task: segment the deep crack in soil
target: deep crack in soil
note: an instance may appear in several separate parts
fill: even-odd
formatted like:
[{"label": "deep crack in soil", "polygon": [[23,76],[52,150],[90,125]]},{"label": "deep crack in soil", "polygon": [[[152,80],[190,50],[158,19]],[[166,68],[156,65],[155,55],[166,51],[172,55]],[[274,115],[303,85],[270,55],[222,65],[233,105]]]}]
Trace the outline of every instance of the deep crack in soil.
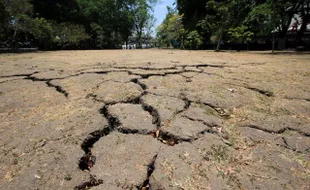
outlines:
[{"label": "deep crack in soil", "polygon": [[[109,135],[111,132],[116,131],[123,134],[130,134],[149,135],[158,140],[162,143],[169,146],[173,146],[180,143],[185,142],[191,143],[199,137],[193,138],[189,138],[185,139],[160,130],[161,125],[161,121],[160,116],[158,112],[155,108],[150,105],[146,104],[142,99],[142,97],[148,94],[147,89],[147,85],[144,84],[137,79],[133,79],[130,81],[138,85],[143,89],[143,93],[139,96],[126,101],[112,102],[107,103],[99,112],[108,120],[108,125],[103,128],[102,130],[98,130],[91,133],[88,136],[83,142],[81,146],[82,150],[86,153],[79,159],[79,168],[82,170],[89,170],[95,165],[96,161],[96,156],[92,154],[92,149],[95,143],[99,141],[103,137]],[[139,104],[142,106],[143,110],[149,113],[152,117],[152,123],[157,126],[157,130],[151,131],[134,129],[120,128],[121,124],[119,120],[116,116],[111,115],[108,110],[109,106],[118,104],[122,104],[120,103]],[[139,188],[150,188],[149,178],[154,170],[154,165],[157,157],[157,153],[148,167],[148,177]],[[181,113],[188,109],[192,103],[183,93],[178,98],[183,100],[185,104],[184,108],[176,113],[176,115]],[[81,189],[88,187],[96,186],[101,183],[93,183],[99,181],[90,176],[91,180],[82,184],[83,185],[77,186]],[[214,131],[208,129],[201,132],[197,135],[202,135],[206,133],[214,133]],[[91,95],[89,96],[96,100],[96,95]],[[28,78],[32,80],[37,81],[37,78]],[[188,72],[183,70],[182,72]],[[105,72],[101,73],[105,75]],[[138,73],[133,75],[139,75]],[[141,74],[140,76],[144,78]]]},{"label": "deep crack in soil", "polygon": [[274,97],[274,93],[270,91],[260,89],[252,87],[245,87],[245,88],[259,93],[268,97]]},{"label": "deep crack in soil", "polygon": [[147,171],[147,179],[138,187],[137,188],[141,190],[144,190],[151,189],[150,178],[153,173],[155,169],[155,166],[156,160],[158,156],[158,154],[156,154],[153,158],[149,165],[148,164]]},{"label": "deep crack in soil", "polygon": [[96,157],[93,155],[91,150],[94,144],[98,141],[103,137],[108,135],[118,127],[121,125],[121,124],[118,119],[112,115],[108,112],[108,105],[105,105],[100,111],[100,112],[108,121],[108,125],[103,128],[102,130],[98,130],[91,133],[88,136],[83,142],[81,146],[82,150],[86,153],[85,154],[84,156],[80,158],[79,163],[79,168],[82,170],[88,170],[95,165]]},{"label": "deep crack in soil", "polygon": [[[105,149],[105,148],[102,149],[97,153],[93,147],[97,148],[96,143],[104,144],[105,147],[105,143],[99,142],[101,138],[108,138],[116,133],[119,133],[117,135],[124,137],[125,136],[124,142],[123,141],[119,143],[125,143],[126,138],[132,134],[142,139],[153,138],[164,144],[163,146],[158,146],[164,149],[163,150],[156,149],[159,143],[156,140],[152,150],[146,153],[148,154],[147,158],[148,160],[143,160],[144,164],[140,166],[143,167],[143,176],[141,177],[135,182],[139,182],[132,186],[142,190],[151,189],[158,185],[155,183],[160,182],[159,185],[162,185],[161,182],[167,180],[170,185],[165,189],[174,188],[172,187],[174,185],[178,186],[179,184],[176,183],[184,182],[194,183],[190,184],[193,189],[198,189],[198,187],[208,187],[209,184],[211,189],[218,189],[211,186],[214,184],[218,185],[216,181],[218,179],[212,180],[212,175],[217,173],[211,173],[215,171],[207,170],[208,174],[204,174],[204,168],[200,166],[200,165],[190,161],[195,161],[197,155],[195,155],[197,152],[186,151],[190,150],[190,147],[194,146],[198,149],[199,148],[208,149],[208,145],[214,142],[222,141],[225,137],[222,136],[226,133],[232,132],[229,137],[235,137],[233,135],[236,135],[236,142],[239,140],[238,138],[243,136],[238,136],[240,128],[245,127],[248,128],[244,131],[240,130],[246,136],[254,135],[253,139],[268,138],[269,136],[279,136],[282,137],[281,144],[275,146],[281,146],[283,147],[275,147],[275,148],[281,148],[281,154],[285,156],[286,152],[285,151],[299,151],[299,146],[301,143],[307,148],[308,138],[303,137],[310,137],[310,135],[307,129],[299,128],[306,124],[303,119],[308,117],[306,114],[310,112],[307,109],[308,103],[310,100],[308,96],[308,91],[303,89],[305,85],[302,81],[309,75],[309,73],[295,68],[302,68],[303,61],[301,64],[293,63],[294,61],[291,62],[290,69],[281,68],[278,71],[276,67],[281,64],[274,64],[270,73],[267,67],[269,64],[264,63],[265,66],[262,67],[256,67],[254,70],[252,68],[246,67],[241,65],[253,65],[253,66],[263,65],[258,63],[257,64],[248,63],[248,64],[239,63],[240,59],[233,58],[233,55],[229,54],[230,57],[228,58],[233,60],[232,63],[218,63],[218,64],[198,64],[198,63],[203,63],[206,59],[197,60],[197,63],[195,57],[181,60],[183,61],[193,61],[197,65],[181,64],[180,61],[171,61],[170,66],[156,61],[156,63],[153,63],[151,61],[144,62],[141,64],[146,65],[146,62],[149,66],[139,66],[137,60],[130,60],[131,58],[126,57],[122,58],[122,61],[134,66],[116,66],[116,62],[110,66],[109,64],[96,64],[96,65],[88,64],[89,61],[82,57],[81,65],[80,62],[74,66],[77,66],[72,70],[71,65],[68,63],[68,70],[66,72],[57,72],[57,69],[48,69],[43,65],[38,65],[38,68],[44,69],[42,71],[31,69],[31,73],[27,73],[27,71],[18,71],[14,72],[15,69],[17,69],[17,64],[14,67],[8,69],[9,73],[21,73],[21,74],[13,74],[14,75],[0,76],[1,81],[0,83],[5,87],[6,84],[3,83],[16,80],[31,80],[32,82],[45,83],[49,88],[44,88],[49,90],[51,88],[67,98],[66,102],[69,102],[69,100],[75,100],[71,98],[76,89],[72,90],[75,87],[74,85],[70,86],[70,82],[84,80],[84,76],[80,78],[65,81],[59,84],[66,84],[64,86],[57,84],[55,80],[62,80],[82,75],[85,75],[85,78],[92,80],[93,78],[105,78],[105,76],[92,76],[92,77],[87,78],[86,74],[109,75],[105,81],[101,83],[99,83],[104,85],[105,82],[115,82],[115,83],[135,83],[136,85],[133,85],[136,86],[136,85],[141,87],[135,95],[121,101],[118,99],[116,101],[108,102],[101,99],[102,94],[105,94],[104,89],[96,89],[101,94],[96,95],[96,91],[93,89],[89,92],[86,90],[86,94],[82,94],[87,98],[90,98],[96,102],[94,104],[103,103],[103,107],[99,110],[102,116],[107,119],[107,124],[97,130],[88,131],[90,132],[80,145],[80,147],[83,150],[83,153],[79,153],[80,150],[77,151],[79,160],[78,165],[79,169],[85,172],[83,174],[89,175],[89,179],[86,178],[86,181],[80,180],[82,178],[85,179],[84,176],[78,176],[78,174],[74,180],[79,180],[79,181],[71,181],[71,185],[69,181],[66,183],[61,184],[62,187],[75,187],[76,190],[91,189],[92,187],[99,186],[99,188],[106,188],[100,185],[106,183],[106,180],[110,180],[110,178],[105,180],[105,177],[99,176],[98,171],[93,171],[99,168],[99,158],[101,159],[100,162],[103,160],[101,156],[99,156],[102,153],[103,156],[106,152],[99,152]],[[292,175],[289,175],[289,173],[297,173],[302,175],[308,175],[309,173],[303,173],[303,169],[293,164],[296,155],[291,156],[292,154],[285,157],[289,162],[281,160],[282,157],[277,157],[277,154],[272,151],[274,144],[267,147],[263,146],[264,144],[257,144],[249,149],[249,146],[246,143],[245,148],[246,150],[243,150],[243,146],[241,151],[236,153],[249,153],[249,154],[243,154],[245,156],[237,160],[240,162],[244,167],[249,164],[255,169],[247,171],[237,172],[238,162],[231,165],[220,165],[221,167],[215,169],[222,173],[218,175],[224,175],[219,179],[221,184],[226,183],[226,176],[228,180],[234,180],[233,175],[236,175],[239,179],[245,180],[243,185],[248,185],[248,189],[262,189],[265,186],[270,189],[281,189],[281,188],[275,188],[280,186],[276,186],[278,181],[280,185],[287,185],[287,181],[294,183],[291,187],[289,183],[288,188],[293,188],[301,184],[300,189],[309,189],[309,188],[302,188],[306,186],[301,182],[297,182],[302,179]],[[199,81],[201,77],[204,80],[209,77],[205,75],[213,75],[210,77],[210,81],[205,82],[220,82],[216,85],[225,84],[235,85],[242,88],[245,91],[239,92],[246,97],[249,94],[254,95],[253,104],[259,102],[255,99],[256,95],[264,101],[267,100],[282,100],[288,101],[283,103],[284,104],[287,103],[289,108],[292,108],[287,110],[280,110],[283,111],[283,117],[290,114],[289,111],[294,111],[294,115],[296,110],[296,118],[301,120],[298,126],[291,126],[287,124],[283,126],[267,127],[263,124],[257,123],[255,120],[257,116],[255,114],[253,108],[244,106],[245,104],[240,100],[240,108],[246,107],[245,111],[249,111],[249,113],[244,113],[249,115],[253,114],[253,117],[247,120],[241,120],[247,118],[239,118],[240,115],[244,114],[238,106],[236,110],[231,110],[230,105],[226,105],[225,102],[217,101],[217,96],[220,100],[221,98],[231,98],[225,94],[222,94],[215,89],[214,93],[219,93],[214,95],[216,98],[214,100],[209,101],[208,98],[213,98],[213,94],[209,97],[208,94],[206,96],[202,90],[202,98],[200,97],[200,94],[196,95],[196,88],[198,93],[200,93],[199,86],[194,85],[198,81],[198,84],[204,85],[205,81]],[[172,179],[164,179],[161,172],[166,172],[160,168],[162,163],[162,159],[169,159],[169,152],[171,149],[164,146],[174,146],[172,149],[173,154],[176,152],[179,153],[179,156],[183,161],[180,162],[186,161],[192,169],[197,170],[199,174],[196,173],[191,180],[190,168],[182,177],[182,171],[175,171],[175,178]],[[132,121],[128,122],[128,128],[126,128],[127,123],[121,123],[123,120],[127,121],[125,117],[130,117],[130,110],[123,114],[124,118],[123,118],[117,114],[113,114],[123,110],[117,110],[118,108],[124,108],[122,106],[128,106],[128,105],[118,105],[118,104],[129,104],[129,109],[134,105],[137,107],[137,110],[144,112],[143,117],[147,118],[145,122],[147,123],[147,126],[141,128],[140,127],[138,122],[132,122],[136,116],[140,117],[138,113],[132,118]],[[202,128],[188,132],[189,135],[184,135],[182,133],[178,133],[172,127],[178,127],[183,123],[174,122],[176,119],[179,119],[182,121],[188,121],[193,124],[193,128],[197,126],[203,126]],[[178,96],[178,92],[171,90],[172,95],[166,94],[170,86],[174,89],[174,83],[171,84],[169,82],[174,82],[175,78],[179,80],[176,85],[182,85],[183,81],[186,86],[184,88],[184,91],[189,91],[185,88],[186,86],[190,86],[190,83],[193,83],[193,87],[190,88],[194,93],[189,92],[189,94],[181,94]],[[159,98],[159,102],[162,99],[173,97],[179,100],[176,101],[175,106],[165,105],[166,103],[162,105],[161,102],[157,103],[156,101],[147,101],[148,99],[144,99],[146,95],[162,96]],[[279,168],[281,166],[275,176],[276,180],[269,178],[270,175],[273,175],[274,173],[270,173],[269,170],[267,172],[262,170],[266,168],[263,164],[274,164],[272,162],[276,163]],[[24,176],[21,177],[18,176],[17,173],[11,173],[10,167],[8,173],[4,169],[5,178],[12,175],[12,178],[9,179],[6,185],[10,187],[10,184],[16,185],[14,181],[19,181]],[[204,117],[206,115],[199,116],[201,108],[201,114],[206,106],[208,109],[206,110],[206,114],[212,113],[212,115],[224,122],[211,121],[211,119],[207,119]],[[282,82],[282,71],[290,79],[286,81],[289,84],[282,89],[280,85],[274,83]],[[41,176],[42,178],[40,181],[38,178],[35,183],[29,185],[44,185],[48,183],[46,179],[47,177],[52,177],[47,175]],[[248,155],[252,156],[250,153],[254,153],[255,158],[261,159],[260,156],[262,156],[263,160],[258,166],[254,162],[248,162],[247,160],[254,161],[252,158],[246,158]],[[199,186],[199,180],[196,179],[200,177],[200,173],[204,175],[202,179],[210,179],[210,184],[207,181],[206,186]],[[39,148],[34,150],[25,151],[25,153],[31,152],[39,152],[42,147],[47,149],[49,144],[40,146],[41,141],[37,144],[34,145]],[[263,89],[253,87],[248,84],[252,84],[253,80],[257,81],[254,84],[260,85],[260,82],[267,85],[263,86]],[[163,89],[156,88],[158,84],[160,85],[160,80],[164,78],[163,82],[167,82],[166,79],[169,79],[166,87],[166,84],[163,85]],[[218,156],[224,159],[226,152],[221,152],[221,150],[214,150],[214,154],[220,154]],[[225,131],[231,128],[227,126],[236,124],[237,131]],[[215,62],[225,61],[225,58],[221,57],[222,55],[217,55]],[[270,120],[274,115],[267,115],[268,113],[258,113]],[[54,63],[53,68],[62,69],[57,61],[53,60]],[[131,77],[128,79],[113,78],[129,74]],[[24,69],[29,69],[25,67],[28,62],[23,57],[22,66]],[[0,95],[8,99],[11,97],[5,97],[7,94],[1,89]],[[149,147],[147,146],[148,140],[143,140],[142,144],[144,146],[149,150]],[[253,120],[253,123],[242,126],[243,121],[250,121]],[[21,166],[23,170],[20,171],[27,170],[28,166],[23,167],[21,163],[17,163],[16,166]],[[158,180],[152,184],[153,176],[159,175]],[[63,178],[58,176],[55,179],[51,179],[50,181],[63,180]],[[290,77],[294,73],[289,71],[297,71],[298,76]],[[251,177],[251,182],[246,181],[247,179],[246,175],[249,175]],[[5,150],[5,146],[11,145],[7,143],[0,146],[2,148]],[[279,97],[274,92],[284,92],[283,97],[281,97],[282,94],[279,93]],[[17,152],[19,147],[18,147],[9,151],[13,152],[13,150]],[[178,155],[172,155],[172,160],[178,157]],[[179,187],[183,189],[189,189],[189,186]],[[309,149],[300,149],[302,152],[309,151]],[[15,109],[12,105],[7,106],[10,109]],[[210,58],[204,52],[202,56]],[[303,101],[295,101],[289,102],[288,100],[303,100]],[[288,173],[283,172],[287,168],[284,165],[288,167]],[[166,125],[166,117],[169,118],[168,124]],[[238,150],[231,143],[232,149]],[[160,153],[165,153],[163,158],[160,156]],[[259,172],[254,175],[251,175],[251,172]],[[119,175],[116,176],[119,180],[121,177],[120,176],[124,174]],[[233,84],[233,81],[238,80],[238,83]],[[274,92],[264,89],[274,89]],[[170,126],[170,120],[175,124]],[[267,132],[275,135],[270,135],[262,132]],[[293,168],[297,170],[291,171],[290,168]],[[281,67],[287,67],[287,63]],[[262,81],[261,76],[266,77]],[[209,90],[204,88],[207,94]],[[186,167],[178,167],[186,170]],[[166,62],[166,58],[163,57],[164,62]],[[231,101],[239,101],[240,99],[237,99]],[[267,98],[260,96],[260,94],[267,97]],[[169,113],[165,113],[166,110],[169,110]],[[184,128],[191,125],[184,125]],[[256,129],[256,130],[249,130],[249,128]],[[66,156],[73,159],[73,156]],[[224,186],[223,189],[230,189]],[[251,152],[253,148],[256,152]],[[91,173],[96,173],[97,177]],[[110,62],[109,58],[105,61]],[[101,122],[100,119],[104,119],[99,117],[99,122]],[[31,64],[34,64],[34,61],[31,61]],[[78,67],[79,70],[73,70]],[[205,135],[205,134],[214,134],[214,135]],[[108,165],[112,163],[103,163]],[[181,178],[177,179],[179,174]],[[191,56],[195,53],[191,52]],[[85,61],[87,65],[83,65]],[[163,113],[162,117],[159,113]],[[89,124],[85,123],[85,127]],[[35,130],[35,126],[33,126],[33,130]],[[42,157],[38,157],[40,161]],[[59,174],[57,172],[51,174]],[[17,177],[13,179],[15,174]],[[297,83],[302,83],[303,86]],[[179,86],[176,86],[178,91]],[[251,96],[249,101],[252,101]],[[184,130],[187,133],[187,128]],[[295,141],[300,144],[295,144]],[[34,168],[29,167],[29,170]],[[149,79],[149,80],[142,80],[142,79]],[[31,91],[32,90],[30,86],[29,89]],[[289,89],[291,86],[293,90]],[[130,122],[134,123],[132,126]],[[273,76],[269,77],[268,74]],[[179,127],[183,130],[182,126]],[[225,130],[223,133],[222,128]],[[184,176],[189,178],[185,179]],[[60,56],[57,56],[57,60]],[[296,59],[296,62],[300,61]],[[247,60],[241,60],[241,61],[247,61]],[[266,63],[270,62],[266,60]],[[240,70],[234,68],[240,68]],[[53,73],[49,73],[51,70]],[[301,76],[305,77],[297,78]],[[19,94],[16,97],[19,98]],[[85,120],[89,118],[85,117]],[[216,135],[216,141],[214,140]],[[184,150],[184,156],[182,151]],[[121,157],[123,153],[120,153]],[[70,160],[70,163],[74,163]],[[164,167],[170,167],[170,165]],[[2,185],[0,181],[0,187]],[[181,184],[181,185],[187,185],[187,184]],[[204,69],[209,67],[209,69]],[[148,81],[144,83],[143,81]],[[18,82],[13,82],[17,84]],[[235,93],[235,95],[240,95]],[[24,99],[28,101],[29,99]],[[176,134],[181,136],[176,136]],[[145,136],[150,136],[146,138]],[[79,148],[75,146],[74,148]],[[118,172],[118,170],[113,170]],[[171,184],[175,182],[176,184]],[[125,188],[129,186],[122,187]],[[209,60],[210,63],[212,60]],[[174,63],[172,66],[171,63]],[[154,67],[151,66],[154,64]],[[181,81],[181,84],[178,82]],[[150,86],[147,86],[150,83]],[[208,87],[208,84],[205,85]],[[211,89],[213,86],[210,86]],[[137,129],[134,127],[137,126]],[[82,132],[85,134],[85,131]],[[119,149],[121,146],[118,146]],[[136,160],[133,163],[135,164]],[[77,165],[75,162],[74,165]],[[208,175],[211,175],[211,178]],[[291,66],[295,66],[295,67],[291,67]]]},{"label": "deep crack in soil", "polygon": [[297,132],[302,135],[308,137],[310,137],[310,134],[302,132],[303,131],[298,130],[293,128],[287,127],[277,130],[272,130],[268,129],[255,125],[249,124],[251,125],[244,125],[240,127],[246,127],[255,129],[260,130],[264,132],[270,133],[273,134],[282,134],[286,132],[287,131],[293,131]]},{"label": "deep crack in soil", "polygon": [[97,186],[101,184],[103,184],[103,180],[99,179],[96,179],[96,176],[90,175],[90,180],[86,182],[84,182],[74,188],[76,190],[87,190],[95,186]]},{"label": "deep crack in soil", "polygon": [[31,75],[23,79],[28,80],[30,80],[34,82],[45,82],[48,87],[55,88],[56,91],[62,94],[67,98],[68,98],[69,94],[68,92],[67,92],[60,86],[55,85],[51,83],[52,79],[41,79],[34,77],[31,76]]}]

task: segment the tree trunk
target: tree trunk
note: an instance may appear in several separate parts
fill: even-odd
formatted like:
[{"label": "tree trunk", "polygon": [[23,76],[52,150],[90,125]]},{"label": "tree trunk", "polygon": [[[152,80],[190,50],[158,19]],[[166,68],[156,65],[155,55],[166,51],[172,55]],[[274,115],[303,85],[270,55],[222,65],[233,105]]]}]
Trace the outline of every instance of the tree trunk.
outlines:
[{"label": "tree trunk", "polygon": [[274,54],[275,46],[275,34],[273,32],[273,36],[272,47],[272,54]]},{"label": "tree trunk", "polygon": [[126,39],[125,43],[126,42],[125,46],[126,44],[126,48],[127,50],[128,40],[129,37],[127,35]]},{"label": "tree trunk", "polygon": [[142,36],[142,32],[139,31],[138,34],[138,47],[141,48],[142,48],[141,40]]},{"label": "tree trunk", "polygon": [[215,51],[218,52],[220,51],[221,42],[222,40],[223,30],[221,30],[219,36],[217,46]]}]

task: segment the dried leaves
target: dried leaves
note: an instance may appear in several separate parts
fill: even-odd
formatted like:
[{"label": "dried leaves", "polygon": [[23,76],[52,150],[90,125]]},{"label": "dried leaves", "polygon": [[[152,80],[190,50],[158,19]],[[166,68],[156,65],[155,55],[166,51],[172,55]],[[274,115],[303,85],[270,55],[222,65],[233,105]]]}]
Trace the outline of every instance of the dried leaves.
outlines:
[{"label": "dried leaves", "polygon": [[168,134],[163,132],[160,130],[153,130],[150,135],[154,138],[155,138],[163,143],[168,145],[170,146],[174,146],[174,145],[179,143],[179,140],[171,135]]}]

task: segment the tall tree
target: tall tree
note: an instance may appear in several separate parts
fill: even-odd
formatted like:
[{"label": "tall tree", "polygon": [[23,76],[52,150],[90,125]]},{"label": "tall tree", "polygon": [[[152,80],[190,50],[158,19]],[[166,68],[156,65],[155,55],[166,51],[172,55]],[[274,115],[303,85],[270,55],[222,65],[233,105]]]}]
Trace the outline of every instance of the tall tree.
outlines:
[{"label": "tall tree", "polygon": [[176,10],[172,9],[171,7],[167,7],[168,12],[162,24],[156,29],[157,35],[157,39],[160,46],[164,46],[168,47],[171,45],[175,46],[179,46],[180,43],[182,48],[184,45],[185,35],[185,31],[184,27],[182,23],[182,19],[183,15],[179,15]]},{"label": "tall tree", "polygon": [[207,13],[206,6],[208,0],[194,0],[196,1],[190,0],[177,0],[177,8],[179,12],[180,15],[184,15],[183,20],[182,18],[183,22],[185,28],[191,31],[196,29],[196,26],[199,21],[204,18]]},{"label": "tall tree", "polygon": [[32,6],[29,1],[30,0],[6,0],[8,1],[4,1],[5,11],[4,15],[8,16],[9,17],[4,17],[5,21],[4,22],[5,31],[7,35],[7,39],[11,42],[11,47],[15,47],[18,41],[26,38],[28,38],[26,36],[30,30],[31,29],[32,21],[31,17],[32,13]]},{"label": "tall tree", "polygon": [[155,0],[136,0],[136,3],[134,7],[135,12],[134,15],[136,34],[137,34],[138,46],[141,47],[142,41],[142,36],[145,31],[143,30],[147,29],[148,25],[153,23],[154,21],[153,12],[153,8],[156,4],[159,1]]},{"label": "tall tree", "polygon": [[279,35],[279,48],[283,50],[286,46],[287,33],[293,17],[297,12],[303,0],[267,0],[266,2],[261,4],[257,6],[250,12],[248,17],[247,17],[246,21],[251,28],[258,33],[261,31],[265,31],[266,34],[270,35],[271,31],[277,32]]},{"label": "tall tree", "polygon": [[79,7],[77,1],[78,0],[32,0],[33,7],[34,9],[34,13],[39,17],[43,17],[48,20],[54,20],[58,22],[69,22],[67,21],[78,23],[79,21]]},{"label": "tall tree", "polygon": [[205,20],[208,24],[210,29],[217,37],[217,44],[216,51],[219,51],[223,35],[233,24],[234,23],[236,18],[232,16],[234,15],[232,10],[234,1],[226,0],[221,1],[209,0],[206,5],[206,9],[208,13],[204,18]]}]

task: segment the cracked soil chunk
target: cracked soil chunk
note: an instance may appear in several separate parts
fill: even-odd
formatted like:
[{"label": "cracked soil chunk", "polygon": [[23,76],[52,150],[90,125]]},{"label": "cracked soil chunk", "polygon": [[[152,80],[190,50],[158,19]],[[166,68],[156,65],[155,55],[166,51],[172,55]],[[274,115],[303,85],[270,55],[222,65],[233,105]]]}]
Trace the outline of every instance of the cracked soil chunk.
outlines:
[{"label": "cracked soil chunk", "polygon": [[165,132],[167,132],[183,139],[193,139],[198,137],[198,135],[206,130],[210,129],[209,127],[201,123],[196,121],[192,121],[186,118],[177,116],[172,122],[167,125],[166,125],[161,129]]},{"label": "cracked soil chunk", "polygon": [[[12,81],[6,84],[1,84],[0,88],[5,90],[6,94],[2,96],[0,116],[1,120],[0,129],[1,138],[0,143],[1,148],[0,151],[1,160],[0,165],[0,189],[35,189],[43,186],[47,189],[71,189],[80,181],[88,177],[86,174],[79,170],[76,164],[78,159],[83,152],[79,146],[82,141],[82,139],[86,137],[90,130],[96,130],[101,125],[105,125],[106,121],[98,111],[102,106],[86,100],[75,102],[70,102],[53,88],[49,88],[44,82],[33,82],[29,80],[22,80],[20,81]],[[18,84],[22,86],[19,89],[13,88]]]},{"label": "cracked soil chunk", "polygon": [[294,153],[281,149],[271,146],[262,145],[258,145],[249,153],[244,153],[244,155],[249,155],[251,159],[247,160],[251,163],[246,167],[242,166],[242,172],[238,173],[238,177],[243,185],[244,189],[266,189],[264,188],[273,189],[308,189],[310,186],[307,175],[309,175],[309,165],[306,165],[309,160],[304,160],[303,156],[299,157],[292,156]]},{"label": "cracked soil chunk", "polygon": [[0,189],[40,189],[44,186],[44,189],[73,189],[73,187],[81,181],[86,180],[89,176],[84,172],[83,172],[76,167],[76,161],[82,153],[81,149],[75,144],[66,143],[65,141],[55,142],[52,141],[38,147],[35,151],[24,154],[12,154],[12,164],[5,168],[1,167],[3,169],[0,174],[1,179],[0,184]]},{"label": "cracked soil chunk", "polygon": [[209,166],[210,162],[205,159],[193,145],[186,143],[187,144],[178,145],[174,147],[168,147],[163,149],[159,154],[157,159],[155,163],[155,170],[150,178],[150,182],[152,189],[171,190],[169,189],[177,190],[184,189],[195,190],[199,190],[220,189],[229,187],[224,183],[227,181],[219,177],[217,172],[212,169],[210,170]]},{"label": "cracked soil chunk", "polygon": [[121,83],[108,81],[100,85],[96,93],[95,92],[96,98],[97,100],[102,101],[106,103],[121,102],[125,102],[133,100],[138,97],[142,94],[143,90],[140,86],[136,84],[131,82],[129,83]]},{"label": "cracked soil chunk", "polygon": [[51,83],[55,85],[60,86],[67,92],[69,93],[69,97],[75,99],[83,99],[93,92],[99,87],[96,87],[104,81],[104,75],[94,74],[83,74],[85,75],[74,76],[76,77],[71,77],[61,80],[52,80]]},{"label": "cracked soil chunk", "polygon": [[244,138],[249,139],[255,143],[268,142],[274,143],[280,145],[284,145],[284,143],[281,135],[277,134],[269,133],[261,130],[248,127],[242,127],[239,129],[241,134]]},{"label": "cracked soil chunk", "polygon": [[[141,185],[147,178],[148,163],[149,165],[153,158],[159,151],[161,146],[162,146],[160,142],[150,136],[136,135],[126,135],[117,133],[113,133],[101,139],[95,144],[93,149],[93,153],[97,158],[96,164],[94,168],[92,168],[91,173],[97,176],[98,179],[103,179],[103,186],[114,186],[121,187],[124,189],[130,189]],[[147,144],[149,146],[144,146]]]},{"label": "cracked soil chunk", "polygon": [[299,134],[295,132],[296,133],[290,134],[288,134],[283,137],[283,139],[288,147],[294,151],[300,152],[303,153],[310,153],[310,137],[304,136]]},{"label": "cracked soil chunk", "polygon": [[217,115],[216,111],[215,111],[211,108],[207,106],[201,106],[200,108],[198,107],[191,106],[188,110],[184,111],[181,115],[187,118],[191,118],[190,119],[203,122],[204,124],[209,126],[210,127],[214,127],[214,126],[218,127],[222,126],[223,122]]},{"label": "cracked soil chunk", "polygon": [[305,120],[290,116],[272,116],[261,114],[256,114],[255,117],[249,119],[249,120],[242,122],[242,125],[251,127],[251,126],[268,132],[281,133],[288,129],[292,129],[298,131],[307,135],[310,135],[309,132],[308,134],[309,130],[307,127],[303,127],[306,125],[307,121]]},{"label": "cracked soil chunk", "polygon": [[162,126],[163,125],[169,120],[170,120],[174,117],[176,113],[184,109],[185,104],[184,101],[181,100],[177,98],[169,97],[158,96],[150,94],[149,95],[143,96],[142,99],[147,105],[150,105],[156,109],[160,116]]},{"label": "cracked soil chunk", "polygon": [[111,106],[108,108],[111,115],[118,118],[121,124],[120,128],[125,129],[133,130],[137,130],[142,133],[146,133],[156,129],[156,126],[152,124],[152,116],[147,112],[142,109],[141,105],[125,104],[118,104]]}]

